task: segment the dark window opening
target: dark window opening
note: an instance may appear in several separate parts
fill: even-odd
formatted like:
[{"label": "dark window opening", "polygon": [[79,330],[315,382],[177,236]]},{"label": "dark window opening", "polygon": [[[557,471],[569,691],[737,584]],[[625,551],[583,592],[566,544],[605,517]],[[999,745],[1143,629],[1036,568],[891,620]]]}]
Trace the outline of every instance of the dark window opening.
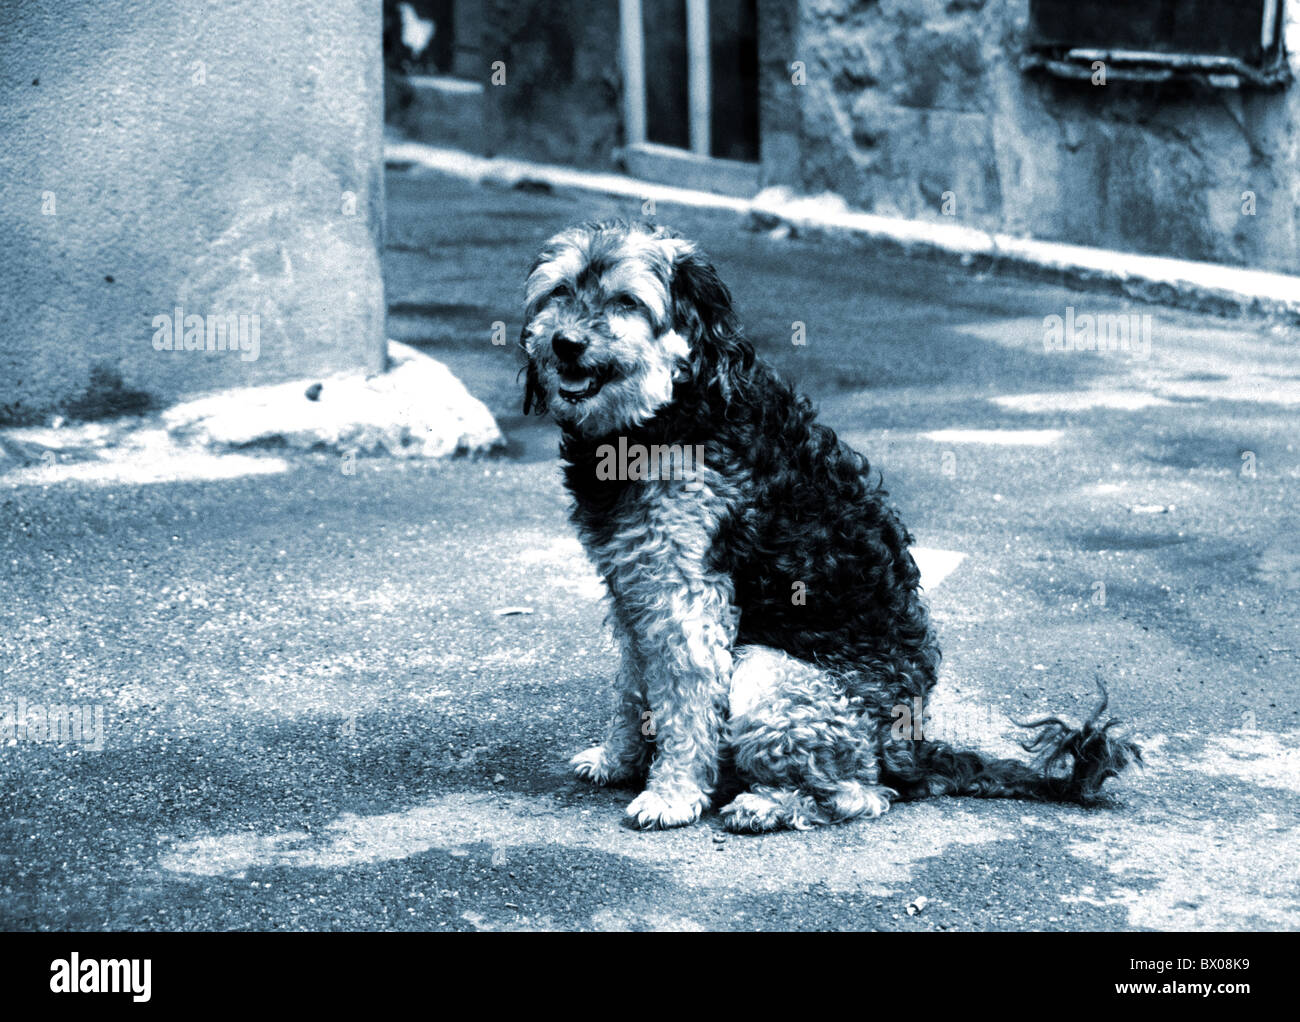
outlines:
[{"label": "dark window opening", "polygon": [[711,130],[711,155],[720,158],[751,162],[759,161],[759,100],[758,75],[757,0],[711,0],[709,12],[710,55],[712,87]]},{"label": "dark window opening", "polygon": [[646,140],[653,143],[684,149],[690,148],[690,133],[688,83],[687,10],[686,0],[642,0],[646,105]]},{"label": "dark window opening", "polygon": [[409,75],[450,76],[477,79],[483,78],[478,41],[481,0],[384,0],[384,48],[386,65]]},{"label": "dark window opening", "polygon": [[1191,77],[1219,86],[1277,87],[1291,80],[1281,49],[1281,0],[1030,0],[1029,38],[1024,67],[1041,69],[1065,77],[1092,78],[1097,60],[1106,65],[1106,79],[1162,82]]},{"label": "dark window opening", "polygon": [[752,163],[759,161],[759,112],[757,0],[710,0],[706,5],[695,0],[640,0],[641,45],[644,58],[645,129],[644,142],[689,151],[697,156]]}]

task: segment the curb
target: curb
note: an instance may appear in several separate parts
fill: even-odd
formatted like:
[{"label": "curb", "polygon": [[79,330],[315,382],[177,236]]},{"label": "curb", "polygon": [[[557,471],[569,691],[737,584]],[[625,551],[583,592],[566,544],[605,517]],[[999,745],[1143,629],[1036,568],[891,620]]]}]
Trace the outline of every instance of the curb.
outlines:
[{"label": "curb", "polygon": [[977,271],[997,271],[1083,290],[1110,292],[1143,301],[1229,316],[1265,316],[1300,325],[1300,277],[1237,267],[1023,238],[956,225],[885,217],[851,210],[838,196],[800,197],[787,188],[769,188],[750,200],[650,182],[621,174],[585,171],[515,159],[482,157],[462,151],[409,141],[387,141],[384,148],[387,165],[409,165],[486,185],[518,189],[532,185],[734,212],[744,217],[754,230],[767,229],[810,238],[829,238],[906,255],[954,262]]}]

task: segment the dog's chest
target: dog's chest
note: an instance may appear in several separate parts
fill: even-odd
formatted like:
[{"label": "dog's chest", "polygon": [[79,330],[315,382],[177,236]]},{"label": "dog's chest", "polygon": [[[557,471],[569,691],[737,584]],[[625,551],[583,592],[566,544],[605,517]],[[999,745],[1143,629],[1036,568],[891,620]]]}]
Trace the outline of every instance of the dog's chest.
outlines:
[{"label": "dog's chest", "polygon": [[706,472],[691,480],[648,480],[627,483],[612,502],[597,504],[575,494],[574,521],[585,548],[617,599],[623,594],[667,584],[729,589],[729,581],[712,567],[712,553],[721,522],[729,508],[722,482]]}]

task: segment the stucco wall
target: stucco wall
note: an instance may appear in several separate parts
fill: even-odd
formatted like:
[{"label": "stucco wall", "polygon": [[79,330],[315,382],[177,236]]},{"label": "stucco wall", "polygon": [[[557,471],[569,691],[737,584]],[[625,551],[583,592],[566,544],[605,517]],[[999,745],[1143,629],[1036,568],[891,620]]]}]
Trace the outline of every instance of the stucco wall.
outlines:
[{"label": "stucco wall", "polygon": [[[798,155],[767,166],[767,176],[812,192],[829,188],[863,209],[910,218],[942,219],[943,193],[952,191],[958,222],[1037,238],[1300,272],[1300,84],[1275,93],[1207,89],[1197,94],[1115,82],[1100,86],[1029,75],[1018,69],[1027,21],[1027,0],[801,0],[788,60],[806,62],[807,83],[799,87],[766,65],[767,110],[788,96],[784,119],[798,118]],[[1293,70],[1300,71],[1300,2],[1289,0],[1287,35]],[[1256,216],[1243,215],[1242,193],[1255,194]],[[769,17],[761,29],[778,36]]]},{"label": "stucco wall", "polygon": [[[0,9],[0,273],[0,422],[30,421],[58,411],[94,408],[96,391],[120,387],[162,404],[182,394],[351,366],[378,365],[383,351],[383,299],[377,247],[383,221],[381,24],[379,0],[120,0],[66,0],[58,4],[4,3]],[[179,304],[188,315],[238,314],[260,317],[260,345],[255,361],[240,352],[156,351],[154,316],[171,315]]]}]

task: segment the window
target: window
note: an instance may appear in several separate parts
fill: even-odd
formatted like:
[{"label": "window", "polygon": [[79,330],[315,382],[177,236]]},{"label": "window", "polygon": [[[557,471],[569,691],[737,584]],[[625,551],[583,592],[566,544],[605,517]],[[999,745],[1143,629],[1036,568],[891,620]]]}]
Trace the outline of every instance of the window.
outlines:
[{"label": "window", "polygon": [[620,0],[623,46],[625,124],[628,168],[640,176],[736,194],[752,194],[756,190],[759,153],[759,120],[757,0]]},{"label": "window", "polygon": [[480,30],[481,0],[385,0],[385,19],[384,40],[386,60],[414,82],[461,91],[472,82],[481,85],[482,71],[478,37]]},{"label": "window", "polygon": [[1035,0],[1030,0],[1029,46],[1024,65],[1066,77],[1090,78],[1097,60],[1105,64],[1107,79],[1161,82],[1193,77],[1220,86],[1278,87],[1290,80],[1280,41],[1281,0]]}]

